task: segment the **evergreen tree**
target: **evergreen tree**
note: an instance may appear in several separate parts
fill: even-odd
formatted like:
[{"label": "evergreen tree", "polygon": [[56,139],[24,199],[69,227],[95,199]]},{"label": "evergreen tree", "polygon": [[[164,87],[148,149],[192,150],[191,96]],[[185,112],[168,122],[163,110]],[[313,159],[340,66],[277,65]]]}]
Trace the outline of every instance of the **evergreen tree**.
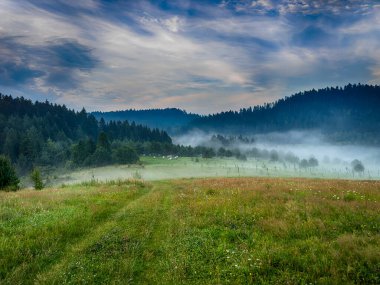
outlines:
[{"label": "evergreen tree", "polygon": [[103,148],[107,151],[110,151],[110,144],[107,136],[105,132],[101,132],[99,135],[97,143],[97,148]]},{"label": "evergreen tree", "polygon": [[0,155],[0,190],[10,190],[14,191],[18,189],[19,185],[19,180],[16,174],[15,170],[12,166],[11,163],[8,158],[2,155]]},{"label": "evergreen tree", "polygon": [[30,176],[33,183],[34,187],[36,190],[40,190],[44,188],[44,186],[41,175],[40,170],[37,168],[35,168],[31,173],[31,175]]}]

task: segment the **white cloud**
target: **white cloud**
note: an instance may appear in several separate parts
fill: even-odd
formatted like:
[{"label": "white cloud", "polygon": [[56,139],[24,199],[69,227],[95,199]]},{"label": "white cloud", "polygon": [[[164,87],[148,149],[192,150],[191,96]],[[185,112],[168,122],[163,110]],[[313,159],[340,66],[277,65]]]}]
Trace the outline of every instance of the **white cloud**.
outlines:
[{"label": "white cloud", "polygon": [[165,27],[170,31],[175,33],[181,30],[181,28],[183,25],[184,24],[182,18],[181,20],[178,16],[174,16],[172,17],[171,17],[162,21]]},{"label": "white cloud", "polygon": [[251,6],[251,7],[258,8],[263,8],[267,10],[270,10],[274,8],[274,6],[272,2],[270,1],[272,0],[255,0],[257,1],[252,1]]},{"label": "white cloud", "polygon": [[[325,44],[321,47],[301,47],[293,44],[293,36],[310,23],[300,21],[296,24],[287,18],[286,14],[323,8],[320,1],[290,1],[279,3],[267,0],[247,1],[249,8],[257,8],[262,10],[283,9],[283,15],[278,16],[252,15],[237,15],[224,9],[234,1],[225,1],[220,8],[206,10],[210,17],[193,19],[160,11],[156,12],[151,8],[131,16],[136,24],[148,33],[140,33],[126,22],[105,17],[96,13],[79,16],[75,18],[53,13],[31,5],[20,5],[17,1],[3,0],[0,4],[0,30],[3,35],[23,36],[17,40],[29,45],[41,45],[60,38],[73,39],[90,48],[101,64],[90,73],[76,72],[81,84],[76,90],[64,91],[56,87],[47,85],[41,78],[35,80],[31,88],[49,95],[54,94],[59,96],[59,102],[78,107],[85,106],[90,110],[103,109],[144,108],[173,106],[204,113],[242,107],[274,100],[306,86],[302,81],[305,77],[314,80],[316,87],[335,81],[319,81],[318,74],[321,70],[333,73],[339,80],[343,80],[338,71],[341,63],[349,59],[371,59],[375,64],[367,68],[373,76],[368,81],[380,78],[380,59],[378,55],[380,44],[376,35],[368,36],[379,31],[380,22],[378,12],[373,12],[361,20],[338,28],[325,26],[339,40],[349,40],[350,46]],[[84,2],[82,8],[99,9],[95,1]],[[297,88],[288,82],[302,77]],[[7,56],[4,51],[0,48],[0,56]],[[334,5],[333,1],[329,0],[328,5]]]},{"label": "white cloud", "polygon": [[374,8],[371,13],[364,18],[360,20],[350,24],[346,25],[339,30],[339,32],[344,34],[351,35],[360,35],[373,33],[378,32],[379,34],[380,30],[380,7],[376,8]]},{"label": "white cloud", "polygon": [[74,38],[80,40],[85,38],[86,33],[62,16],[57,15],[51,12],[37,8],[27,2],[20,6],[17,1],[3,0],[0,3],[0,26],[2,31],[5,35],[20,36],[25,37],[18,40],[23,41],[30,45],[39,45],[46,41],[61,38]]}]

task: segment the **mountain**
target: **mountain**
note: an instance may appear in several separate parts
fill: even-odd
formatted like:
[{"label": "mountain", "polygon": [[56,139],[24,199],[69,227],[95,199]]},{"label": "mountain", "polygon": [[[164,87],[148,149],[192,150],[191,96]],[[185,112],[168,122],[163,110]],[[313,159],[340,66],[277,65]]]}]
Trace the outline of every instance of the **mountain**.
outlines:
[{"label": "mountain", "polygon": [[182,110],[174,108],[168,108],[164,109],[158,109],[136,110],[131,109],[122,111],[100,112],[93,112],[92,114],[98,119],[104,118],[105,121],[118,120],[122,121],[126,120],[130,122],[135,122],[138,124],[145,125],[151,128],[158,128],[167,131],[172,134],[177,132],[183,127],[188,125],[192,121],[200,117],[200,116],[196,114],[188,113]]},{"label": "mountain", "polygon": [[380,86],[348,84],[344,87],[334,87],[301,92],[269,104],[241,109],[240,111],[228,111],[201,117],[194,120],[187,126],[186,130],[197,129],[226,134],[253,134],[275,132],[284,132],[294,130],[306,131],[317,130],[321,132],[331,141],[342,143],[360,143],[380,145]]}]

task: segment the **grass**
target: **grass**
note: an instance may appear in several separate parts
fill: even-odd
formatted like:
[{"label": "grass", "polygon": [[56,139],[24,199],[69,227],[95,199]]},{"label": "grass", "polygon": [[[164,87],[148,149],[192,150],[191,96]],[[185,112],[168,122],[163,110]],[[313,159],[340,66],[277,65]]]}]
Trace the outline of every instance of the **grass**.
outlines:
[{"label": "grass", "polygon": [[[52,173],[43,175],[44,179],[49,178],[48,184],[55,186],[63,184],[76,184],[93,179],[104,182],[110,179],[114,180],[121,179],[142,179],[150,181],[169,179],[192,178],[217,177],[293,177],[338,179],[355,179],[380,180],[380,170],[373,168],[368,168],[364,174],[353,176],[351,171],[347,171],[344,165],[335,166],[322,164],[314,169],[299,169],[289,164],[270,162],[266,160],[260,160],[249,158],[248,161],[242,161],[235,158],[210,158],[212,159],[183,157],[175,158],[164,157],[142,156],[141,159],[142,165],[114,165],[102,167],[92,168],[77,169],[70,171],[59,169]],[[28,179],[23,179],[23,185],[30,186]]]},{"label": "grass", "polygon": [[362,181],[280,178],[210,178],[206,179],[186,179],[148,182],[119,180],[102,183],[96,181],[60,188],[51,188],[40,191],[24,190],[14,193],[0,193],[0,284],[216,284],[380,284],[380,181]]}]

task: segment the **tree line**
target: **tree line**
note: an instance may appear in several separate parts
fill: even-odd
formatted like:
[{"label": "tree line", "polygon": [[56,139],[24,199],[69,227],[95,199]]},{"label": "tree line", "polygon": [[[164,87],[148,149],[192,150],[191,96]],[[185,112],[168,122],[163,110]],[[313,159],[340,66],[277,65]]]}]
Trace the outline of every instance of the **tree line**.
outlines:
[{"label": "tree line", "polygon": [[[154,142],[171,144],[172,140],[166,132],[158,129],[151,129],[147,127],[126,121],[111,121],[106,123],[103,119],[97,120],[83,108],[80,112],[68,109],[65,105],[54,104],[47,102],[33,102],[22,97],[16,98],[6,95],[0,94],[0,153],[7,156],[21,174],[30,171],[34,166],[39,165],[43,166],[47,165],[62,166],[72,160],[74,165],[84,164],[85,159],[87,165],[99,165],[121,160],[115,157],[127,156],[134,157],[136,152],[121,142]],[[83,151],[83,146],[86,148],[82,155],[77,154]],[[136,160],[129,158],[131,162]]]},{"label": "tree line", "polygon": [[320,130],[331,141],[341,143],[358,143],[380,145],[380,114],[379,110],[380,102],[380,86],[357,84],[349,84],[344,87],[328,87],[323,89],[300,92],[275,102],[253,107],[243,108],[238,111],[229,111],[196,118],[186,129],[198,129],[227,134],[263,133],[296,130]]}]

